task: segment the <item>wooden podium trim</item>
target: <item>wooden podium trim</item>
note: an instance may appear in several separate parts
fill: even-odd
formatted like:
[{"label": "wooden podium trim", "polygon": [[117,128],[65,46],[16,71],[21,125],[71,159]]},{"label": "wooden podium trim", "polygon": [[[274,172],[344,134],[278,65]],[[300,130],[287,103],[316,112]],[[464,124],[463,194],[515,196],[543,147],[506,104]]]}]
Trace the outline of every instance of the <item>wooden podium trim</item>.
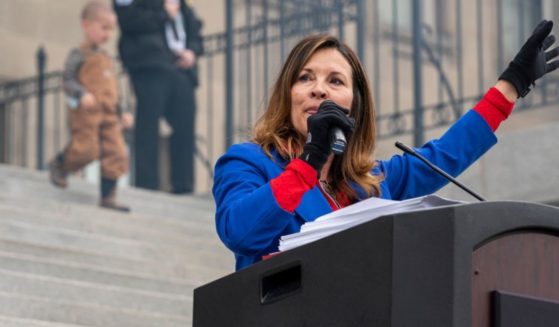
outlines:
[{"label": "wooden podium trim", "polygon": [[494,318],[492,314],[491,293],[497,290],[559,301],[559,236],[537,231],[525,230],[504,234],[483,244],[473,252],[472,263],[472,326],[487,327],[491,326]]}]

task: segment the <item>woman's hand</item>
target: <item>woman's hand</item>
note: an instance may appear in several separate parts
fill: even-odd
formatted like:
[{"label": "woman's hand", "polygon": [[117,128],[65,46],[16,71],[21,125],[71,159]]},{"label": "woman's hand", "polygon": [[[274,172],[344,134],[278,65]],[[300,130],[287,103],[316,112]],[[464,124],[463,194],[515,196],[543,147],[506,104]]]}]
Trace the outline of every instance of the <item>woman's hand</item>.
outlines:
[{"label": "woman's hand", "polygon": [[518,97],[518,94],[516,89],[513,84],[505,80],[499,80],[495,85],[494,87],[502,93],[509,102],[514,103]]},{"label": "woman's hand", "polygon": [[304,146],[303,153],[299,158],[310,164],[319,174],[322,167],[327,160],[331,151],[329,133],[334,126],[340,128],[347,138],[353,131],[355,122],[353,118],[348,117],[349,110],[342,107],[331,101],[327,100],[322,102],[316,114],[307,118],[307,127],[308,131],[307,142]]},{"label": "woman's hand", "polygon": [[510,82],[515,88],[517,93],[517,97],[523,97],[527,95],[530,90],[530,86],[538,79],[559,67],[559,61],[548,62],[554,59],[559,55],[559,48],[555,48],[546,52],[546,51],[555,41],[554,35],[549,35],[553,26],[553,21],[544,20],[537,25],[529,39],[525,43],[508,67],[498,79]]}]

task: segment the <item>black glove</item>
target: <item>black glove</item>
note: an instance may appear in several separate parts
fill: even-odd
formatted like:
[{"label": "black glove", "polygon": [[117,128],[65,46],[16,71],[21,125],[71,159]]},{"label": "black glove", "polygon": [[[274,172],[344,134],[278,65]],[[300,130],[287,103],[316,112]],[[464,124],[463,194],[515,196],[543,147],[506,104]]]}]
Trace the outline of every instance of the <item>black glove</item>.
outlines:
[{"label": "black glove", "polygon": [[322,167],[326,161],[331,151],[329,133],[330,129],[334,127],[340,128],[347,138],[353,131],[355,122],[353,118],[348,117],[349,110],[343,108],[330,100],[326,100],[321,103],[316,114],[308,117],[307,122],[308,134],[306,143],[304,146],[302,155],[299,158],[305,161],[313,167],[319,174]]},{"label": "black glove", "polygon": [[530,85],[535,85],[535,81],[544,75],[558,68],[559,66],[559,61],[547,62],[557,57],[559,53],[559,48],[555,48],[547,52],[545,52],[555,41],[554,35],[549,35],[553,26],[553,21],[544,20],[537,25],[529,39],[525,43],[508,67],[501,75],[498,80],[505,80],[514,85],[519,97],[523,97],[527,95],[530,90]]}]

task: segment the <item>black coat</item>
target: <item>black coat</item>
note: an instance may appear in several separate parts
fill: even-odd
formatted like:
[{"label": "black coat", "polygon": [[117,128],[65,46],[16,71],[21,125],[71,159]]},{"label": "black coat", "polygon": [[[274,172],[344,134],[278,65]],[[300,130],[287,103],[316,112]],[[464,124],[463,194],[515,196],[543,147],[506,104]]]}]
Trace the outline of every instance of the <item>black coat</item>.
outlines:
[{"label": "black coat", "polygon": [[[121,33],[119,44],[119,51],[120,57],[126,69],[132,72],[146,68],[181,69],[176,66],[177,57],[168,46],[165,34],[165,23],[170,20],[164,8],[164,0],[134,0],[125,5],[118,4],[119,0],[113,0],[113,5],[117,15]],[[184,1],[180,1],[185,30],[187,36],[186,47],[199,56],[203,53],[203,40],[201,34],[202,23],[191,8],[186,5]],[[187,70],[197,85],[198,81],[197,66]]]}]

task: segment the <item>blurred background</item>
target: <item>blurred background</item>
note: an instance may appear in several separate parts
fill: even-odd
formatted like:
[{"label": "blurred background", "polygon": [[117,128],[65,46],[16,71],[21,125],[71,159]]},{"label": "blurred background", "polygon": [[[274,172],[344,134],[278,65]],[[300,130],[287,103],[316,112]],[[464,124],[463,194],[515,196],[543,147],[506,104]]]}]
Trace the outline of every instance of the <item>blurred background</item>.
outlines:
[{"label": "blurred background", "polygon": [[[368,72],[377,109],[379,139],[376,158],[387,158],[398,150],[392,145],[396,139],[415,146],[441,134],[448,125],[476,103],[497,78],[540,20],[544,18],[558,20],[559,3],[551,0],[392,0],[194,0],[189,2],[203,21],[205,53],[199,60],[201,85],[197,92],[196,155],[197,193],[204,194],[211,190],[213,164],[230,144],[248,139],[250,128],[265,107],[270,89],[284,59],[292,47],[300,38],[311,33],[332,33],[347,42],[359,55]],[[0,65],[0,163],[44,170],[46,160],[66,143],[69,137],[60,70],[68,50],[80,42],[79,13],[86,0],[1,0],[0,5],[0,38],[3,44]],[[559,202],[559,171],[556,167],[559,155],[553,144],[559,135],[559,72],[542,79],[526,99],[519,101],[513,114],[497,131],[501,142],[461,177],[463,181],[491,200],[508,199],[536,201],[554,204]],[[125,71],[121,72],[120,85],[126,110],[134,111],[134,97]],[[450,185],[442,191],[441,195],[472,200]],[[167,134],[164,127],[161,133],[161,161],[167,161]],[[97,180],[97,168],[84,170],[84,178],[93,182]],[[116,56],[117,33],[107,50]],[[168,182],[163,180],[163,190],[168,189]]]},{"label": "blurred background", "polygon": [[[541,19],[559,20],[559,1],[547,0],[188,0],[202,21],[205,52],[199,59],[200,86],[197,91],[196,152],[196,193],[183,196],[122,186],[119,193],[133,211],[128,215],[96,207],[99,166],[93,163],[72,179],[69,192],[49,185],[46,162],[69,141],[68,111],[62,85],[62,69],[67,52],[82,41],[79,13],[87,0],[0,0],[0,212],[0,326],[13,327],[127,326],[144,327],[175,327],[192,325],[193,289],[234,272],[234,257],[216,235],[214,221],[215,210],[211,190],[214,161],[232,144],[248,140],[251,126],[264,109],[273,83],[285,57],[297,41],[311,33],[332,33],[347,42],[360,57],[368,73],[376,105],[379,135],[375,156],[383,160],[400,151],[393,146],[396,140],[415,146],[442,134],[450,124],[472,107],[491,86]],[[458,178],[489,200],[517,200],[559,205],[559,149],[559,70],[541,79],[526,98],[518,101],[511,117],[496,131],[500,142]],[[168,150],[169,127],[161,120],[160,145],[162,191],[169,191]],[[125,111],[135,112],[135,99],[126,71],[119,67],[119,83]],[[451,184],[438,193],[443,196],[468,201],[476,200]],[[118,31],[105,49],[117,59]],[[133,138],[129,130],[125,135],[134,161]],[[135,184],[131,177],[122,179],[122,184]]]}]

